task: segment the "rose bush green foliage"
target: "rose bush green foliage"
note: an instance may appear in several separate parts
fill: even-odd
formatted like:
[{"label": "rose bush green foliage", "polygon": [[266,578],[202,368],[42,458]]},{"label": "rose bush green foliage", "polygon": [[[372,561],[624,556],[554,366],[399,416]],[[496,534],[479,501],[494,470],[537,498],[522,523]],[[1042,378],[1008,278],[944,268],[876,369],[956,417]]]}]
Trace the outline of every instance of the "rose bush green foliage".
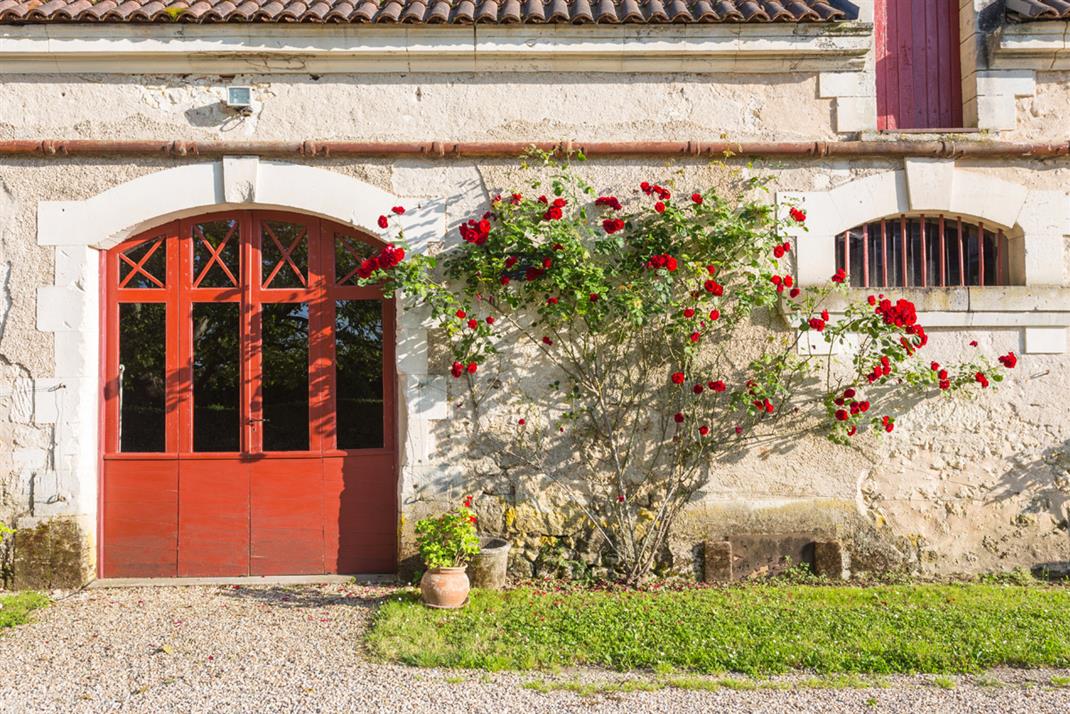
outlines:
[{"label": "rose bush green foliage", "polygon": [[15,531],[0,520],[0,543],[3,543],[7,536],[13,534]]},{"label": "rose bush green foliage", "polygon": [[[780,217],[765,195],[764,180],[749,180],[735,199],[707,190],[677,196],[675,188],[643,181],[626,205],[617,196],[597,192],[566,163],[542,156],[541,172],[552,175],[548,185],[535,180],[532,192],[494,196],[488,211],[460,226],[462,242],[437,257],[424,255],[364,265],[365,281],[429,307],[433,318],[449,337],[453,354],[452,376],[467,381],[473,411],[493,392],[513,398],[511,420],[480,429],[501,434],[494,446],[503,469],[523,469],[552,481],[573,499],[603,540],[619,577],[634,583],[648,575],[665,555],[668,535],[678,514],[720,463],[750,449],[784,445],[817,429],[842,446],[893,432],[897,414],[924,399],[990,386],[1018,361],[1013,352],[1000,358],[999,366],[980,356],[966,364],[942,365],[918,357],[928,340],[911,302],[878,294],[850,304],[849,277],[840,268],[824,286],[800,288],[792,275],[794,242],[804,238],[806,214],[797,207]],[[813,338],[852,346],[843,358],[799,348]],[[525,368],[531,374],[553,374],[539,393],[527,393],[520,381]],[[756,323],[772,327],[753,350]],[[395,257],[400,249],[392,244],[383,250]]]},{"label": "rose bush green foliage", "polygon": [[473,497],[467,496],[462,506],[439,516],[420,520],[416,523],[417,544],[422,560],[428,569],[465,566],[472,557],[480,552],[479,541],[476,528],[477,518],[471,509]]}]

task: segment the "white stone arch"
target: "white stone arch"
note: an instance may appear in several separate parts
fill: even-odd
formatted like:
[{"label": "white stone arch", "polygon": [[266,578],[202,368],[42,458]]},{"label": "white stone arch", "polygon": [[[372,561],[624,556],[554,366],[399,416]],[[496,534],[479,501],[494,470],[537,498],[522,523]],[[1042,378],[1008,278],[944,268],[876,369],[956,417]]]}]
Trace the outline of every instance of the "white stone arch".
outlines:
[{"label": "white stone arch", "polygon": [[1067,195],[1061,191],[1039,191],[993,176],[983,168],[973,169],[957,166],[955,160],[933,159],[906,159],[902,169],[890,169],[852,180],[825,191],[778,193],[777,200],[781,206],[797,205],[806,208],[808,232],[799,234],[801,239],[797,253],[799,281],[804,285],[823,284],[835,269],[835,237],[847,230],[878,219],[899,214],[941,214],[959,216],[1005,230],[1009,237],[1022,240],[1022,267],[1027,285],[1061,285],[1063,281],[1061,261],[1052,261],[1052,255],[1062,255],[1062,237],[1067,231]]},{"label": "white stone arch", "polygon": [[[85,200],[39,203],[37,243],[55,249],[55,283],[37,290],[37,329],[54,334],[56,362],[53,378],[38,380],[35,420],[55,425],[55,477],[34,487],[35,515],[45,518],[58,516],[75,517],[95,547],[86,549],[93,573],[100,544],[98,503],[100,403],[100,253],[149,228],[184,217],[225,209],[279,209],[315,215],[358,228],[372,236],[390,239],[377,224],[378,217],[399,204],[407,209],[399,219],[411,250],[422,253],[443,240],[445,233],[445,202],[441,199],[417,199],[398,196],[344,174],[309,166],[244,157],[226,157],[219,161],[195,163],[158,171],[118,185]],[[447,417],[445,376],[428,375],[427,326],[420,312],[398,309],[397,330],[399,497],[434,447],[429,422]]]}]

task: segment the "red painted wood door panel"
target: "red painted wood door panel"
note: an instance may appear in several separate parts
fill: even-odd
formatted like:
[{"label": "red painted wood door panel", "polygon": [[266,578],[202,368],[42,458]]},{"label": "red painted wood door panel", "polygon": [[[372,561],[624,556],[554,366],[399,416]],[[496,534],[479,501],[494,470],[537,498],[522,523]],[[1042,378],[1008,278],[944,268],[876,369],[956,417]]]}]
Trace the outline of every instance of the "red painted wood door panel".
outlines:
[{"label": "red painted wood door panel", "polygon": [[104,262],[103,398],[104,402],[101,575],[106,576],[214,576],[386,572],[396,569],[397,517],[394,393],[394,307],[377,288],[356,286],[355,265],[378,249],[373,240],[349,228],[306,216],[274,212],[240,211],[200,216],[153,229],[109,251]]},{"label": "red painted wood door panel", "polygon": [[959,31],[959,5],[957,0],[877,0],[875,8],[875,29],[878,119],[878,130],[911,129],[945,129],[962,127],[963,117]]}]

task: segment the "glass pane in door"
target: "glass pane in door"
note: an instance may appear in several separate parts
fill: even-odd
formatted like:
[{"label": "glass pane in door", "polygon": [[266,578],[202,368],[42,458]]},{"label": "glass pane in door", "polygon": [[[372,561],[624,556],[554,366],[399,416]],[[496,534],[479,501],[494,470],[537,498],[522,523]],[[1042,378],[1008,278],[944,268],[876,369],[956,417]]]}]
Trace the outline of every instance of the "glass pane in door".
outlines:
[{"label": "glass pane in door", "polygon": [[336,301],[336,326],[337,446],[341,449],[384,448],[383,418],[384,414],[382,365],[383,347],[382,303],[377,300]]},{"label": "glass pane in door", "polygon": [[216,303],[194,303],[193,308],[193,447],[195,452],[240,452],[240,348],[239,302],[220,302]]},{"label": "glass pane in door", "polygon": [[165,452],[166,306],[161,303],[125,303],[119,305],[119,448],[120,452]]},{"label": "glass pane in door", "polygon": [[309,451],[309,340],[308,307],[306,303],[264,303],[262,307],[262,367],[263,451]]}]

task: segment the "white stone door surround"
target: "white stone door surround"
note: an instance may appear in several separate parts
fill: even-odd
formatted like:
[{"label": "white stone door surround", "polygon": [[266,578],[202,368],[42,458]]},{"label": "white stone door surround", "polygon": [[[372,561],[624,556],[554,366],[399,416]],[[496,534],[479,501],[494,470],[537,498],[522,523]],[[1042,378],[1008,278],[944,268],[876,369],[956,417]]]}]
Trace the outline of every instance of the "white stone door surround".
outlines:
[{"label": "white stone door surround", "polygon": [[[155,225],[210,211],[241,208],[280,209],[320,216],[361,230],[388,242],[394,235],[377,227],[377,218],[399,204],[408,210],[400,219],[410,250],[423,253],[442,241],[445,234],[445,202],[441,199],[407,199],[338,172],[303,165],[242,156],[169,168],[126,182],[83,201],[41,202],[38,207],[38,244],[55,249],[55,284],[37,289],[37,329],[55,335],[55,370],[52,378],[37,381],[37,420],[56,424],[55,478],[48,481],[48,493],[34,493],[35,518],[76,517],[92,543],[94,567],[99,553],[100,394],[101,308],[100,253]],[[404,311],[399,300],[396,359],[398,376],[399,500],[409,476],[434,448],[429,421],[447,417],[446,377],[428,375],[427,327],[419,311]]]}]

